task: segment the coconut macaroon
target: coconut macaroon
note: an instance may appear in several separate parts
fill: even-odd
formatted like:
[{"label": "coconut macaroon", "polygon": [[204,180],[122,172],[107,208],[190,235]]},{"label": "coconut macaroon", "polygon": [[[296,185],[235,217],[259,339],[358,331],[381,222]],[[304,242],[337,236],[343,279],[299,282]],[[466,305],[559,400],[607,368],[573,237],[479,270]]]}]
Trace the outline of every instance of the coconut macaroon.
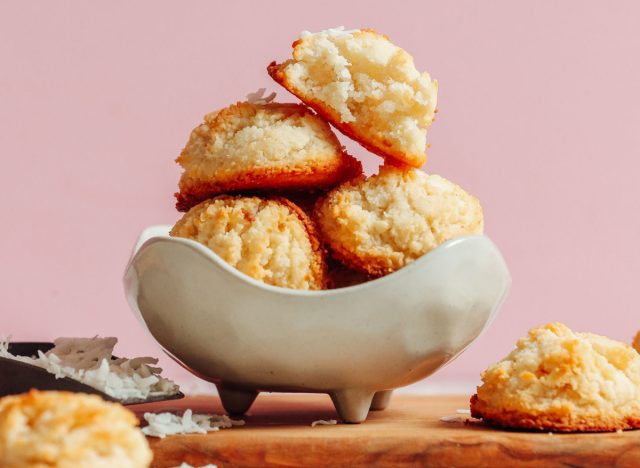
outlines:
[{"label": "coconut macaroon", "polygon": [[346,153],[327,123],[305,106],[298,104],[281,104],[263,101],[259,103],[241,102],[205,116],[202,124],[195,128],[177,161],[185,169],[179,181],[179,191],[176,195],[178,210],[185,211],[199,202],[218,194],[241,191],[268,190],[327,189],[362,172],[361,164]]},{"label": "coconut macaroon", "polygon": [[221,196],[201,203],[192,208],[179,220],[171,231],[171,235],[195,240],[207,246],[233,267],[255,279],[271,285],[295,289],[319,290],[326,287],[326,264],[322,247],[313,224],[304,212],[293,203],[283,198],[273,198]]},{"label": "coconut macaroon", "polygon": [[340,28],[314,33],[303,33],[299,39],[293,43],[293,58],[280,64],[273,62],[268,66],[268,72],[275,80],[315,110],[346,135],[356,140],[369,150],[385,158],[389,157],[407,164],[418,167],[425,163],[426,129],[433,121],[436,110],[438,83],[425,72],[421,73],[416,69],[413,59],[406,51],[390,42],[387,37],[370,30],[345,31]]},{"label": "coconut macaroon", "polygon": [[613,431],[640,427],[640,355],[628,345],[602,336],[588,333],[575,333],[559,322],[531,329],[527,336],[518,340],[516,348],[505,359],[490,367],[482,375],[482,383],[471,400],[471,415],[498,426],[562,432],[585,431]]},{"label": "coconut macaroon", "polygon": [[148,467],[152,459],[152,453],[142,432],[137,428],[138,420],[132,413],[118,404],[106,402],[94,395],[63,392],[41,392],[35,390],[25,394],[0,398],[0,465],[5,468],[51,467],[66,468],[109,468],[113,467],[134,468]]},{"label": "coconut macaroon", "polygon": [[430,175],[415,169],[404,170],[390,166],[382,166],[378,174],[367,179],[361,178],[347,182],[334,189],[318,202],[315,213],[320,231],[335,257],[352,268],[376,277],[398,270],[446,241],[459,236],[483,233],[483,214],[479,201],[455,184],[437,175]]}]

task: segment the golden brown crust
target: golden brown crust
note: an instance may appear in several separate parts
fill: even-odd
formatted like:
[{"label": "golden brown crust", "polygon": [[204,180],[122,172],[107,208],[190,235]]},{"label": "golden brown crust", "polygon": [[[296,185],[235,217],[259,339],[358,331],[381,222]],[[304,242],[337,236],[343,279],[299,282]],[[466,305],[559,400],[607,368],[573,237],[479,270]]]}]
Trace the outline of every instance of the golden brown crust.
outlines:
[{"label": "golden brown crust", "polygon": [[640,353],[640,331],[638,331],[633,340],[632,345],[633,348]]},{"label": "golden brown crust", "polygon": [[[418,168],[425,164],[427,159],[426,154],[409,154],[393,150],[391,143],[383,139],[366,137],[359,132],[352,124],[342,122],[340,118],[329,107],[324,105],[321,101],[305,96],[294,87],[286,78],[283,69],[289,62],[283,62],[281,65],[273,61],[267,67],[268,74],[278,83],[315,111],[320,116],[329,122],[337,129],[346,136],[357,142],[367,150],[383,158],[385,162],[390,161],[396,161],[401,165],[406,165]],[[297,45],[294,41],[294,48]]]},{"label": "golden brown crust", "polygon": [[550,413],[528,414],[516,411],[507,411],[497,412],[489,410],[478,397],[475,393],[471,398],[470,402],[471,416],[481,420],[490,425],[503,428],[559,432],[610,432],[621,430],[636,429],[640,428],[640,414],[627,416],[623,418],[608,417],[600,414],[596,417],[574,417],[569,413]]},{"label": "golden brown crust", "polygon": [[328,285],[328,270],[326,258],[326,253],[324,246],[317,229],[311,218],[305,213],[303,209],[288,199],[283,197],[274,196],[268,198],[286,205],[300,220],[304,226],[310,241],[311,247],[314,253],[314,261],[311,268],[316,282],[320,289],[326,289]]},{"label": "golden brown crust", "polygon": [[238,176],[232,179],[223,181],[210,180],[205,182],[197,181],[181,184],[180,191],[175,194],[177,200],[176,207],[178,211],[185,212],[200,202],[224,193],[238,193],[271,190],[269,191],[307,191],[313,189],[329,189],[349,179],[362,174],[362,166],[360,162],[345,152],[344,155],[337,163],[323,166],[300,166],[283,169],[275,168],[266,169],[256,167],[248,169]]},{"label": "golden brown crust", "polygon": [[342,262],[347,266],[354,270],[359,271],[367,275],[372,279],[378,278],[394,272],[395,270],[385,265],[386,259],[383,257],[356,255],[352,252],[339,245],[331,245],[329,246],[332,256],[336,259]]}]

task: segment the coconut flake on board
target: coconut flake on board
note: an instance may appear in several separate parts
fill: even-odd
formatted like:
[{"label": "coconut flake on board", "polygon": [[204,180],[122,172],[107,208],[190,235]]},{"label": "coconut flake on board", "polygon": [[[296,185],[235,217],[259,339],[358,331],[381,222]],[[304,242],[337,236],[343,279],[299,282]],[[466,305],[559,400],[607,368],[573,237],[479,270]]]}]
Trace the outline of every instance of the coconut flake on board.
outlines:
[{"label": "coconut flake on board", "polygon": [[332,419],[329,420],[318,420],[314,421],[311,423],[311,427],[314,427],[320,425],[336,425],[338,420]]},{"label": "coconut flake on board", "polygon": [[217,468],[217,465],[212,464],[202,465],[204,466],[195,467],[185,462],[184,462],[180,465],[173,468]]},{"label": "coconut flake on board", "polygon": [[144,413],[143,418],[147,421],[148,425],[142,428],[142,432],[148,436],[163,438],[168,435],[187,434],[195,433],[204,434],[218,430],[222,428],[230,428],[234,426],[244,426],[245,420],[234,420],[225,415],[193,414],[192,409],[186,409],[182,416],[167,412],[161,413]]},{"label": "coconut flake on board", "polygon": [[444,416],[440,418],[440,420],[441,422],[452,423],[464,422],[464,419],[458,416]]},{"label": "coconut flake on board", "polygon": [[[470,424],[478,419],[471,417],[471,409],[461,408],[463,409],[456,409],[456,416],[450,415],[444,416],[440,418],[440,422],[451,423],[459,423]],[[459,416],[461,415],[465,415],[467,417]]]},{"label": "coconut flake on board", "polygon": [[112,354],[117,341],[116,337],[95,338],[59,338],[54,341],[54,347],[45,353],[38,351],[38,355],[33,357],[15,355],[8,352],[9,338],[0,339],[0,357],[11,359],[39,367],[46,370],[57,378],[70,378],[94,388],[124,403],[144,400],[150,397],[171,396],[179,392],[179,385],[160,376],[162,369],[155,367],[159,359],[148,357],[141,357],[132,359],[122,358],[115,359]]}]

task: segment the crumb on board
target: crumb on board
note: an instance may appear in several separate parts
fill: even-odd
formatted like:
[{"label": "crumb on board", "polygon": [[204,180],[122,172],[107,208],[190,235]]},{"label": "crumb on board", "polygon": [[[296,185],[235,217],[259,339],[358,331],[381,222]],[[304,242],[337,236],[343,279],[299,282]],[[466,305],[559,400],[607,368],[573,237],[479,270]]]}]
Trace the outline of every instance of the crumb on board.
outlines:
[{"label": "crumb on board", "polygon": [[318,420],[314,421],[311,423],[311,427],[314,427],[318,425],[336,425],[338,420],[332,419],[329,420]]}]

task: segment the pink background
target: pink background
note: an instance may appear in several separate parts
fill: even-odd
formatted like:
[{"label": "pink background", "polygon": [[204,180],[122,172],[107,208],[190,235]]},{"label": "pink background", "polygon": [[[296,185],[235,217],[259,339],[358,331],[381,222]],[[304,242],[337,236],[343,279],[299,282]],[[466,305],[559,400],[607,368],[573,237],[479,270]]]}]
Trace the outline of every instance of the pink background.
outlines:
[{"label": "pink background", "polygon": [[[637,301],[640,275],[639,165],[640,149],[640,40],[637,2],[422,2],[158,2],[3,2],[0,6],[0,131],[2,204],[0,332],[25,340],[70,336],[116,335],[121,355],[161,354],[129,313],[120,279],[137,232],[150,223],[173,223],[179,216],[172,206],[179,170],[174,161],[192,129],[206,112],[228,105],[261,86],[279,92],[279,99],[293,99],[269,80],[264,68],[273,59],[285,59],[298,32],[335,26],[370,27],[385,33],[414,55],[418,68],[427,70],[440,81],[439,118],[430,131],[431,148],[426,170],[444,175],[476,194],[484,204],[487,232],[504,252],[513,276],[513,291],[493,326],[460,358],[434,379],[474,380],[489,363],[502,357],[530,326],[558,319],[575,328],[628,340],[639,326]],[[357,146],[346,143],[372,172],[380,161]],[[186,378],[176,365],[162,358],[170,375]]]}]

